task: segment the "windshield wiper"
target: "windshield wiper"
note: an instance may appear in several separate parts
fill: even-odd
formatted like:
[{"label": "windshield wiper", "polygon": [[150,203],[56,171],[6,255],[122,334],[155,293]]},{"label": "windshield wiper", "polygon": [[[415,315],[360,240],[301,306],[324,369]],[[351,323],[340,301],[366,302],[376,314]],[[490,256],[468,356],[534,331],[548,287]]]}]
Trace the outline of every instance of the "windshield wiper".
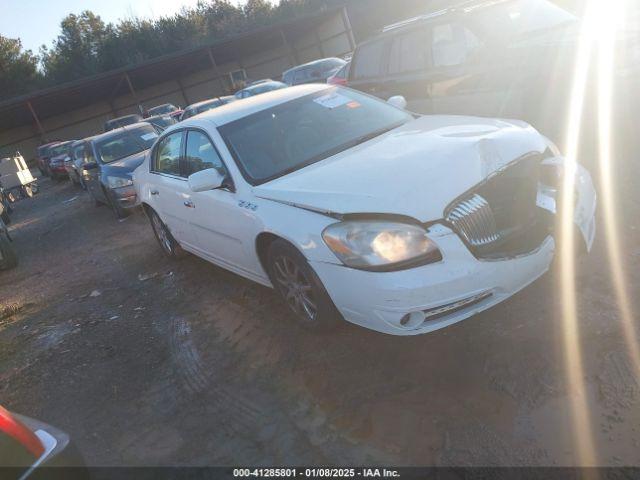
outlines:
[{"label": "windshield wiper", "polygon": [[348,144],[347,148],[344,149],[352,148],[382,135],[403,125],[406,122],[401,122],[388,127],[384,128],[358,137]]}]

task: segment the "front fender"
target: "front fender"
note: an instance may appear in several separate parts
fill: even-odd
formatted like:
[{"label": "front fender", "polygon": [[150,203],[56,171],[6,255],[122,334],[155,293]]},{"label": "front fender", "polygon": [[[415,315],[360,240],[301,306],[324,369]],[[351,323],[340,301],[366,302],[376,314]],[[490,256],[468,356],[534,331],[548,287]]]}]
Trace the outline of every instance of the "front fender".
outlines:
[{"label": "front fender", "polygon": [[[590,173],[582,166],[578,164],[576,171],[576,176],[574,184],[574,207],[573,222],[581,233],[587,251],[591,251],[595,237],[596,231],[595,215],[597,202],[597,196]],[[557,215],[559,210],[559,206],[561,201],[561,190],[556,186],[545,185],[541,182],[538,189],[537,198],[537,205],[541,208]],[[567,161],[564,157],[556,156],[547,159],[542,163],[543,167],[553,167],[565,170]]]}]

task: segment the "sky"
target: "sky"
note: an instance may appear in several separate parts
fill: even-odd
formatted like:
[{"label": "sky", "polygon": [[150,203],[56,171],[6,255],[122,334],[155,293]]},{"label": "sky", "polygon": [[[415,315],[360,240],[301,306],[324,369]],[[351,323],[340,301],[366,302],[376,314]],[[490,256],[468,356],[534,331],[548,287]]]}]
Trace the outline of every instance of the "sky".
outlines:
[{"label": "sky", "polygon": [[[79,13],[83,10],[90,10],[99,15],[106,23],[115,22],[119,19],[135,16],[147,18],[155,18],[176,13],[184,6],[190,7],[197,5],[197,0],[0,0],[0,34],[10,38],[21,38],[24,49],[31,49],[36,54],[43,43],[49,46],[58,35],[60,22],[68,13]],[[245,3],[245,0],[233,0],[237,4]]]}]

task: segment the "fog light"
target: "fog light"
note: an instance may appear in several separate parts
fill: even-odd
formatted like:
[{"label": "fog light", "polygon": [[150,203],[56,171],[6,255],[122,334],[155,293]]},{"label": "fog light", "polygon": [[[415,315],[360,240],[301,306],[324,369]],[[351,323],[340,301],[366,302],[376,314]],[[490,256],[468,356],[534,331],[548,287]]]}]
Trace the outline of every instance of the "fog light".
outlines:
[{"label": "fog light", "polygon": [[402,327],[409,328],[413,328],[417,327],[423,323],[426,315],[422,312],[413,312],[408,314],[407,314],[401,318],[400,323]]}]

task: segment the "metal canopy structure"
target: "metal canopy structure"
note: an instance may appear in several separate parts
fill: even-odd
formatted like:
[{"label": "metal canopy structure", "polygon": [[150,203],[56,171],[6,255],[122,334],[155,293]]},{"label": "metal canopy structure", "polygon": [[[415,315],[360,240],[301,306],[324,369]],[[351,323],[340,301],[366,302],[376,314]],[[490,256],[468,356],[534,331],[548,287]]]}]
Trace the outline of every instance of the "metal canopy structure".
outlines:
[{"label": "metal canopy structure", "polygon": [[319,22],[332,16],[341,10],[351,45],[355,49],[355,42],[345,9],[342,7],[291,20],[228,38],[209,44],[152,59],[141,63],[41,90],[0,102],[0,131],[27,125],[34,125],[41,137],[45,136],[41,122],[45,119],[100,102],[107,102],[111,105],[114,98],[124,94],[131,94],[136,98],[136,89],[140,89],[171,80],[180,82],[180,78],[201,70],[213,68],[222,85],[225,85],[217,66],[229,62],[238,61],[253,54],[270,49],[286,47],[292,63],[297,62],[295,49],[290,46],[296,38],[312,31]]}]

